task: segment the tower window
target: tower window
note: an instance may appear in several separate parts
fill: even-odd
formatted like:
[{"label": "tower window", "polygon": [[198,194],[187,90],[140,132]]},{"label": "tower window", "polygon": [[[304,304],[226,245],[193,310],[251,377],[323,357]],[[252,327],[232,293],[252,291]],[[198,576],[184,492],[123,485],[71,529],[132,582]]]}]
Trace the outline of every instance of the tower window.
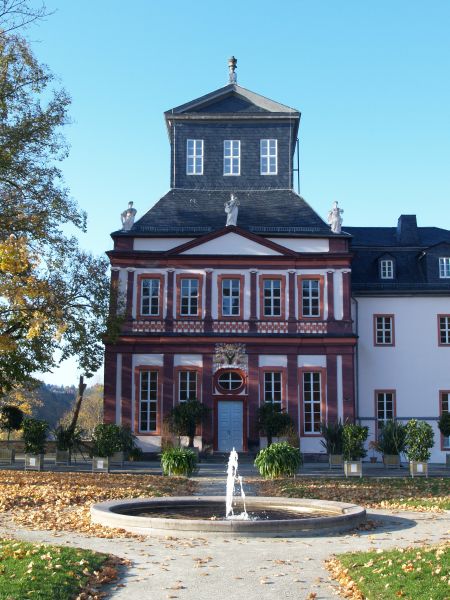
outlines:
[{"label": "tower window", "polygon": [[187,175],[203,175],[203,163],[204,147],[203,140],[187,139],[187,154],[186,171]]},{"label": "tower window", "polygon": [[394,264],[393,260],[388,259],[384,259],[380,261],[380,275],[381,279],[393,279],[394,277]]},{"label": "tower window", "polygon": [[439,277],[442,278],[450,278],[450,257],[440,257],[439,260]]},{"label": "tower window", "polygon": [[224,140],[224,175],[240,175],[240,140]]},{"label": "tower window", "polygon": [[261,175],[277,175],[277,139],[263,139],[260,143],[260,167]]}]

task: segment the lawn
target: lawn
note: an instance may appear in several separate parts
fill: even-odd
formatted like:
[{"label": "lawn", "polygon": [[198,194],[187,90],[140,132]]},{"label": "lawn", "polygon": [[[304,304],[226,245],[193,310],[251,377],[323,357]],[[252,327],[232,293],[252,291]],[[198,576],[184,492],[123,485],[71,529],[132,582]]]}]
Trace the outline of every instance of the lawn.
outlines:
[{"label": "lawn", "polygon": [[117,537],[119,531],[92,524],[90,520],[90,508],[92,504],[103,501],[131,497],[148,497],[178,495],[191,495],[194,491],[194,483],[182,477],[168,477],[145,475],[66,473],[38,473],[11,471],[0,471],[0,513],[7,513],[16,524],[31,529],[39,529],[57,531],[75,531],[103,537]]},{"label": "lawn", "polygon": [[265,481],[255,481],[259,488],[259,495],[312,498],[355,503],[368,508],[383,508],[439,512],[445,510],[450,510],[450,478],[413,479],[409,478],[373,478],[351,479],[321,478],[302,478],[295,479],[285,479]]},{"label": "lawn", "polygon": [[115,568],[106,564],[108,560],[107,555],[84,550],[71,548],[19,542],[15,540],[0,540],[0,600],[7,600],[24,599],[31,598],[37,600],[71,600],[88,586],[91,590],[89,597],[98,597],[92,589],[91,584],[111,581],[117,577],[117,572]]},{"label": "lawn", "polygon": [[353,600],[392,600],[402,598],[406,600],[448,600],[450,596],[450,543],[432,547],[420,547],[382,551],[374,551],[343,554],[327,562],[327,567],[331,573],[333,578],[339,582],[342,595]]}]

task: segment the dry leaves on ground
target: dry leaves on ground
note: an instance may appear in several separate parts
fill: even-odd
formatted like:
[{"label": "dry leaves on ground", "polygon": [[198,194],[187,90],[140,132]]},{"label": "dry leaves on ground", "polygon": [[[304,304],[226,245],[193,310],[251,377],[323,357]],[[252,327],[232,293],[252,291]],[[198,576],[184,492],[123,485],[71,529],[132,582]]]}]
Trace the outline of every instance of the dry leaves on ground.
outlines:
[{"label": "dry leaves on ground", "polygon": [[170,478],[159,476],[130,474],[52,473],[36,473],[12,471],[0,471],[0,512],[10,514],[15,523],[26,528],[59,531],[75,531],[103,537],[116,537],[119,531],[92,524],[90,518],[90,506],[98,502],[122,498],[149,497],[171,495],[192,495],[194,487],[194,483],[183,478]]}]

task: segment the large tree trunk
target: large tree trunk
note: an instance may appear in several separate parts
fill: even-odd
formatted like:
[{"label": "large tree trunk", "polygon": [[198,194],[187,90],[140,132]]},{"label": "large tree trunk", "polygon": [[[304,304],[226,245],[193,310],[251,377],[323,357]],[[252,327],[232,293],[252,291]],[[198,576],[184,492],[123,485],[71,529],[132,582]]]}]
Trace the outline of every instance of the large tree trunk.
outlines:
[{"label": "large tree trunk", "polygon": [[84,382],[83,376],[80,376],[79,382],[78,391],[75,407],[71,423],[69,428],[73,431],[75,431],[82,402],[84,393],[87,386]]}]

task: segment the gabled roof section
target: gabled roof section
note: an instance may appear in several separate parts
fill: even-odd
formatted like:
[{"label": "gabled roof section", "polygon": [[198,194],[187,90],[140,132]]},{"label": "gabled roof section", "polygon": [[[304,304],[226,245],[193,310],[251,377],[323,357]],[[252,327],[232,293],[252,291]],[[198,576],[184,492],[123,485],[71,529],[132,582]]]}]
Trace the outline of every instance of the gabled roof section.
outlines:
[{"label": "gabled roof section", "polygon": [[247,255],[296,256],[295,252],[279,244],[250,233],[236,226],[227,226],[213,233],[201,237],[171,249],[166,253],[169,255],[184,255],[188,254],[193,255]]},{"label": "gabled roof section", "polygon": [[226,101],[236,99],[241,101],[241,111],[258,113],[262,112],[282,114],[289,116],[300,116],[300,111],[275,101],[235,84],[230,84],[191,101],[186,103],[165,112],[166,118],[176,115],[204,112],[213,112],[213,105],[218,105],[225,112],[237,112],[238,103],[231,103],[228,108]]},{"label": "gabled roof section", "polygon": [[[230,192],[221,190],[214,191],[198,190],[172,189],[135,223],[130,231],[122,231],[114,232],[113,236],[152,237],[180,235],[198,237],[222,229],[226,222],[226,214],[223,206],[230,198]],[[253,234],[295,237],[349,237],[344,233],[340,236],[331,232],[329,227],[304,199],[291,190],[280,190],[239,191],[235,192],[240,203],[237,224],[239,228]]]}]

